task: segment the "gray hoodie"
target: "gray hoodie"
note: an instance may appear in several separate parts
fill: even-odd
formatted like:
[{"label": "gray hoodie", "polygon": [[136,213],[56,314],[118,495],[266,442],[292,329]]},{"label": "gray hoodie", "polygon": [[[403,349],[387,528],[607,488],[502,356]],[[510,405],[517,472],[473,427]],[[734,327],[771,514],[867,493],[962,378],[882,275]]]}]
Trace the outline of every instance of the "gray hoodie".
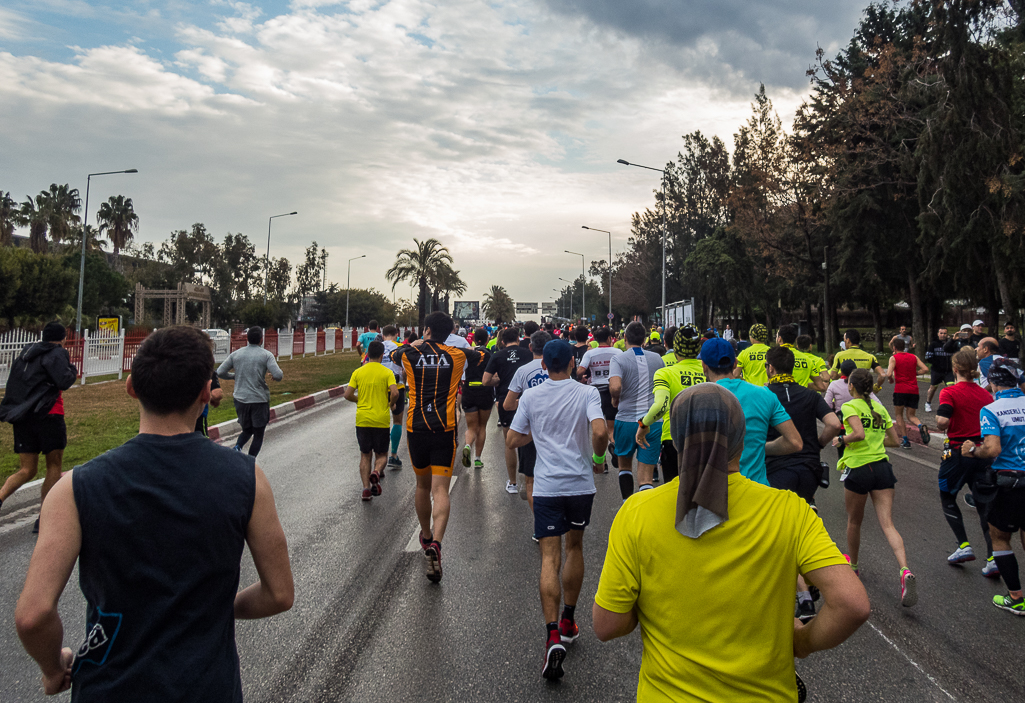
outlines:
[{"label": "gray hoodie", "polygon": [[234,401],[245,403],[269,403],[270,394],[265,377],[269,370],[275,381],[281,381],[284,374],[277,364],[274,355],[260,346],[250,344],[230,354],[217,370],[218,378],[235,381],[233,396]]}]

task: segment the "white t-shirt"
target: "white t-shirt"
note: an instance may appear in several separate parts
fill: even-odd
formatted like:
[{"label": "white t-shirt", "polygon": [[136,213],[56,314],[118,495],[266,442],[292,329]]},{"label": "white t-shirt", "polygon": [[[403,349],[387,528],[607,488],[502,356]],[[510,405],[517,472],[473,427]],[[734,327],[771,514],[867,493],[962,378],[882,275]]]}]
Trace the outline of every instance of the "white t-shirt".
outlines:
[{"label": "white t-shirt", "polygon": [[469,343],[466,338],[452,332],[445,341],[445,345],[458,348],[468,349],[472,349],[472,347]]},{"label": "white t-shirt", "polygon": [[510,429],[522,434],[531,434],[537,450],[537,458],[534,470],[534,496],[549,497],[595,494],[596,490],[591,465],[592,450],[590,424],[594,420],[603,419],[600,394],[597,389],[568,379],[543,383],[526,390],[520,398],[518,408]]},{"label": "white t-shirt", "polygon": [[610,361],[612,357],[621,354],[622,351],[610,346],[593,348],[585,352],[580,362],[579,367],[588,369],[590,373],[590,385],[597,387],[607,387],[609,380]]},{"label": "white t-shirt", "polygon": [[637,347],[633,347],[610,359],[610,377],[621,377],[622,384],[616,421],[635,422],[643,418],[654,401],[654,390],[653,379],[656,371],[666,365],[658,354]]},{"label": "white t-shirt", "polygon": [[542,359],[535,359],[517,369],[509,386],[509,391],[523,394],[525,390],[539,386],[549,379],[548,373],[542,366]]},{"label": "white t-shirt", "polygon": [[398,383],[402,383],[403,369],[396,364],[391,359],[391,353],[400,347],[394,340],[384,340],[384,357],[382,361],[383,365],[394,373]]}]

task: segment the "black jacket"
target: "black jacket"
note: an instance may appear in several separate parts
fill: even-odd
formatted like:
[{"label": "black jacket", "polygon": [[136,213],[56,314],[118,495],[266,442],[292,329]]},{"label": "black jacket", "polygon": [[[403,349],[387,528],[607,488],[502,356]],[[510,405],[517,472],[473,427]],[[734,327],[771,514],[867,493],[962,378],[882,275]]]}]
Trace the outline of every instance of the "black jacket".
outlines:
[{"label": "black jacket", "polygon": [[69,388],[74,384],[77,374],[76,368],[72,365],[67,351],[58,344],[51,342],[37,342],[25,348],[12,365],[4,397],[0,403],[0,421],[12,423],[45,415],[50,411],[57,400],[61,391]]}]

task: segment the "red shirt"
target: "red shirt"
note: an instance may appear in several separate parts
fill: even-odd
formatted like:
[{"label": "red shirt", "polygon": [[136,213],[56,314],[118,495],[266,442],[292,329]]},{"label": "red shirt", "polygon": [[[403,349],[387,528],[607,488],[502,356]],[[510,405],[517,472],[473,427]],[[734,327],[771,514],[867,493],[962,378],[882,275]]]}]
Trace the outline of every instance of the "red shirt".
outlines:
[{"label": "red shirt", "polygon": [[65,415],[63,401],[62,392],[59,392],[58,398],[51,409],[48,414],[53,415]]},{"label": "red shirt", "polygon": [[905,352],[896,352],[893,356],[895,363],[894,371],[895,387],[894,392],[897,393],[919,395],[919,389],[917,381],[917,357],[913,354]]},{"label": "red shirt", "polygon": [[940,390],[938,416],[947,417],[950,422],[947,432],[948,440],[963,441],[969,439],[981,442],[980,409],[993,402],[993,397],[976,383],[960,381],[954,385],[945,387]]}]

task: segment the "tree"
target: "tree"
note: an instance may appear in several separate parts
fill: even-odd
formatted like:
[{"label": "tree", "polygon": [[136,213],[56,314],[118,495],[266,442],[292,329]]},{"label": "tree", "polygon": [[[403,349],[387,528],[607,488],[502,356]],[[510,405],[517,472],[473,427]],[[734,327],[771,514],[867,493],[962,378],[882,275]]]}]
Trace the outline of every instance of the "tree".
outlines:
[{"label": "tree", "polygon": [[440,304],[440,309],[447,313],[450,313],[449,301],[451,295],[459,296],[466,292],[467,287],[465,283],[461,278],[458,271],[453,270],[448,264],[441,264],[435,274],[434,279],[435,297],[441,297]]},{"label": "tree", "polygon": [[214,240],[207,232],[203,223],[195,223],[190,231],[180,230],[172,232],[169,240],[162,243],[158,255],[158,260],[169,265],[164,286],[175,289],[178,283],[207,284],[211,282],[214,265],[217,259],[218,249]]},{"label": "tree", "polygon": [[[268,277],[267,294],[269,299],[281,302],[286,302],[288,290],[291,286],[291,273],[292,269],[291,265],[287,259],[283,257],[281,258],[272,258],[270,263]],[[267,257],[263,257],[265,261]]]},{"label": "tree", "polygon": [[0,313],[14,327],[15,317],[52,318],[75,299],[76,291],[74,285],[75,277],[56,257],[48,254],[39,254],[22,248],[13,248],[11,252],[14,264],[19,268],[18,277],[19,281],[9,305]]},{"label": "tree", "polygon": [[0,246],[11,246],[13,242],[13,236],[15,228],[22,223],[17,203],[11,197],[10,192],[0,191]]},{"label": "tree", "polygon": [[[85,226],[87,231],[86,240],[86,248],[87,252],[97,252],[102,251],[105,247],[105,243],[101,236],[99,231],[89,224]],[[83,227],[79,226],[75,226],[67,239],[68,250],[75,252],[81,252],[82,238]]]},{"label": "tree", "polygon": [[317,241],[313,241],[311,245],[305,250],[304,261],[296,268],[296,292],[300,305],[305,298],[312,295],[321,285],[321,269],[323,260],[319,252]]},{"label": "tree", "polygon": [[69,238],[74,228],[81,220],[77,213],[81,210],[82,205],[78,189],[71,189],[68,184],[58,185],[54,183],[50,185],[49,190],[40,193],[44,200],[50,239],[56,243],[64,242]]},{"label": "tree", "polygon": [[0,247],[0,315],[9,320],[13,328],[13,303],[17,292],[20,287],[22,271],[20,263],[20,256],[13,247]]},{"label": "tree", "polygon": [[497,323],[504,322],[513,322],[515,319],[515,307],[514,302],[502,286],[493,285],[484,297],[483,306],[483,312],[487,318]]},{"label": "tree", "polygon": [[134,210],[132,199],[119,195],[110,197],[106,202],[100,204],[97,219],[100,224],[100,231],[106,234],[112,245],[116,268],[120,271],[120,251],[126,247],[131,240],[134,233],[138,232],[139,219]]},{"label": "tree", "polygon": [[47,249],[46,235],[48,224],[48,216],[45,199],[41,194],[34,199],[28,195],[20,207],[20,222],[29,227],[29,244],[32,251],[36,253],[45,253]]},{"label": "tree", "polygon": [[[120,308],[126,308],[131,286],[125,277],[110,267],[103,252],[89,251],[85,258],[85,275],[82,302],[82,311],[84,316],[97,316],[105,312],[112,312]],[[69,251],[62,259],[62,263],[67,272],[71,275],[72,289],[77,291],[81,259],[81,251]]]},{"label": "tree", "polygon": [[451,265],[453,261],[451,254],[437,239],[432,238],[422,241],[414,238],[415,249],[403,249],[398,252],[395,264],[386,273],[386,280],[391,283],[393,292],[399,282],[405,281],[418,286],[419,290],[418,305],[418,328],[422,328],[429,299],[429,284],[433,281],[440,266],[444,264]]}]

